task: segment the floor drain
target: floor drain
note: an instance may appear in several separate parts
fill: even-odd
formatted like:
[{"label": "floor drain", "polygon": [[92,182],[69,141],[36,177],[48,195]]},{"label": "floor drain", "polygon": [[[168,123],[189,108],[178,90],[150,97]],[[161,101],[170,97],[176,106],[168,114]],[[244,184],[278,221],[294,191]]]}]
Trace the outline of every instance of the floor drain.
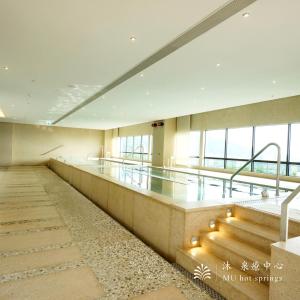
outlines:
[{"label": "floor drain", "polygon": [[198,279],[194,279],[194,275],[189,272],[177,263],[174,263],[173,266],[178,270],[186,277],[190,280],[201,289],[206,291],[213,299],[220,300],[226,300],[226,298],[225,298],[217,292],[202,281]]}]

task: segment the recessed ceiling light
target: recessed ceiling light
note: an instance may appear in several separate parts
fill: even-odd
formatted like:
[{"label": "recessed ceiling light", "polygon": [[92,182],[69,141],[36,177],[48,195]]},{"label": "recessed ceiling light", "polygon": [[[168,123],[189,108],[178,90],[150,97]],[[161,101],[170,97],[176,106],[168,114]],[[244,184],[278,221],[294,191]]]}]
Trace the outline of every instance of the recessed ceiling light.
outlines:
[{"label": "recessed ceiling light", "polygon": [[241,15],[245,18],[248,18],[250,15],[250,13],[248,12],[246,12]]},{"label": "recessed ceiling light", "polygon": [[6,70],[7,71],[8,70],[8,66],[1,66],[0,69],[2,70]]},{"label": "recessed ceiling light", "polygon": [[135,36],[131,36],[130,39],[133,43],[134,42],[136,41],[136,37]]},{"label": "recessed ceiling light", "polygon": [[200,88],[202,91],[206,89],[203,87]]},{"label": "recessed ceiling light", "polygon": [[273,80],[272,83],[275,84],[277,83],[276,80]]},{"label": "recessed ceiling light", "polygon": [[144,74],[142,73],[141,72],[140,77],[144,77]]},{"label": "recessed ceiling light", "polygon": [[216,67],[220,67],[221,65],[222,64],[218,63],[217,62]]}]

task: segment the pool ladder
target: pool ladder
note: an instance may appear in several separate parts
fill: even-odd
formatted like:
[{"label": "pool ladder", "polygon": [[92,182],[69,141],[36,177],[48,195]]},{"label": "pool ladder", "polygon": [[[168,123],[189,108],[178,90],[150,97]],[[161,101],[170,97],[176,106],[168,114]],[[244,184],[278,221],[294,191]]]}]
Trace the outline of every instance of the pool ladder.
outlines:
[{"label": "pool ladder", "polygon": [[230,195],[228,196],[232,197],[232,189],[233,181],[234,177],[240,173],[243,169],[251,163],[261,154],[267,149],[272,146],[275,146],[277,149],[277,163],[276,182],[276,196],[279,196],[279,192],[280,178],[279,179],[280,173],[281,155],[281,151],[280,146],[276,143],[269,143],[258,152],[248,161],[231,176],[230,181]]},{"label": "pool ladder", "polygon": [[[300,193],[300,184],[281,204],[280,228],[280,241],[285,241],[289,238],[288,237],[289,213],[288,208],[289,203]],[[232,197],[232,188],[233,178],[238,174],[258,156],[271,146],[275,146],[277,149],[277,162],[276,185],[276,196],[279,196],[280,174],[280,167],[281,161],[280,146],[276,143],[269,143],[264,147],[247,162],[231,176],[230,181],[230,197]]]}]

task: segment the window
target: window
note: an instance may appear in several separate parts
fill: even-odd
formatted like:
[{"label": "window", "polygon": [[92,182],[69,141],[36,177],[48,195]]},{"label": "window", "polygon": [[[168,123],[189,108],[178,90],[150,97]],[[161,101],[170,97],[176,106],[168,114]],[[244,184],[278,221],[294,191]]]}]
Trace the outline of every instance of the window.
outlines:
[{"label": "window", "polygon": [[125,158],[126,154],[126,144],[127,140],[126,137],[121,137],[120,142],[120,154],[122,155],[119,155],[123,158]]},{"label": "window", "polygon": [[225,130],[214,130],[212,131],[206,131],[205,148],[205,156],[210,157],[215,157],[224,158],[225,140]]},{"label": "window", "polygon": [[[300,140],[296,137],[300,136],[300,124],[287,124],[281,125],[262,126],[230,129],[206,131],[205,160],[205,166],[209,167],[237,169],[244,165],[251,157],[269,143],[273,142],[279,144],[281,148],[281,164],[280,171],[282,175],[300,176]],[[245,170],[258,172],[259,173],[276,174],[277,168],[277,152],[275,147],[270,147],[245,168]]]},{"label": "window", "polygon": [[252,156],[252,135],[253,129],[252,127],[248,127],[246,128],[242,128],[228,129],[228,141],[227,156],[228,158],[237,159],[245,159],[249,160]]},{"label": "window", "polygon": [[[255,153],[256,153],[269,143],[274,142],[280,145],[281,151],[281,162],[287,162],[287,155],[288,133],[288,125],[273,125],[271,126],[262,126],[256,127],[255,132]],[[271,147],[258,156],[254,163],[254,171],[259,173],[276,174],[277,166],[276,168],[277,155],[277,151],[275,147]],[[281,174],[286,176],[287,172],[286,164],[284,163],[281,166]]]},{"label": "window", "polygon": [[[248,160],[252,157],[252,143],[253,127],[246,127],[244,128],[240,128],[228,129],[227,147],[226,166],[227,169],[237,169],[243,166],[246,162]],[[251,172],[251,164],[244,169]]]},{"label": "window", "polygon": [[191,131],[189,134],[188,148],[189,164],[192,165],[199,165],[200,153],[200,131]]},{"label": "window", "polygon": [[290,156],[289,175],[292,176],[299,176],[300,178],[300,138],[299,140],[300,134],[300,124],[291,124],[290,143]]},{"label": "window", "polygon": [[290,161],[293,162],[300,162],[300,124],[292,124],[291,127],[291,134],[290,153]]},{"label": "window", "polygon": [[224,129],[222,130],[218,130],[206,131],[205,136],[205,161],[204,159],[205,166],[209,167],[224,168],[225,156],[225,144],[226,130]]},{"label": "window", "polygon": [[176,136],[175,149],[176,163],[180,165],[199,165],[200,153],[200,131],[186,131],[184,132],[177,132]]},{"label": "window", "polygon": [[121,137],[120,140],[120,157],[127,159],[140,160],[145,160],[149,161],[152,160],[152,136],[148,135],[143,135],[145,136],[133,136]]},{"label": "window", "polygon": [[133,159],[136,160],[140,160],[142,159],[142,155],[143,149],[141,148],[143,148],[141,143],[142,137],[140,136],[134,136],[133,155]]},{"label": "window", "polygon": [[[278,143],[281,148],[281,160],[286,161],[287,155],[287,151],[288,129],[288,125],[274,125],[270,126],[264,126],[256,127],[255,136],[255,153],[262,149],[266,144],[273,142]],[[277,152],[275,148],[271,147],[264,152],[256,159],[262,160],[277,161]]]}]

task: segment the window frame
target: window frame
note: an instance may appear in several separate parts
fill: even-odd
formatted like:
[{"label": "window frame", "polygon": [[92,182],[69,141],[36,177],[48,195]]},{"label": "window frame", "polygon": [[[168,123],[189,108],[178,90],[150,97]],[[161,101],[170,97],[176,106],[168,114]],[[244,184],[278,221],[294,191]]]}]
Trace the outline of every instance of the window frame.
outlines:
[{"label": "window frame", "polygon": [[[143,161],[142,157],[147,155],[147,159],[144,159],[144,161],[148,161],[151,162],[152,160],[152,149],[149,148],[152,147],[152,135],[143,134],[145,135],[128,136],[120,137],[120,151],[119,155],[121,158],[128,159],[136,161]],[[148,140],[148,149],[144,149],[143,146],[143,141],[146,136]],[[128,151],[128,138],[131,138],[133,147],[132,146],[132,151]],[[124,139],[124,137],[126,141],[125,146],[126,144],[125,151],[122,151],[122,139]],[[140,137],[140,141],[139,145],[135,146],[134,142],[136,137]],[[135,151],[137,147],[141,147],[139,151]],[[136,155],[139,155],[140,159],[135,159]],[[143,149],[143,153],[142,151],[141,149]]]},{"label": "window frame", "polygon": [[[297,123],[289,123],[287,124],[273,124],[273,126],[280,125],[287,125],[287,138],[286,145],[287,153],[285,158],[282,158],[281,165],[285,166],[285,176],[290,176],[290,166],[300,166],[300,162],[291,161],[291,138],[292,125]],[[206,156],[206,142],[207,144],[206,136],[206,132],[211,130],[205,130],[204,154],[203,160],[204,167],[206,159],[217,160],[224,160],[224,169],[226,169],[228,161],[247,162],[249,159],[245,159],[228,157],[227,153],[228,147],[228,130],[232,128],[225,128],[225,139],[224,156],[220,157]],[[255,163],[267,163],[272,164],[272,163],[276,164],[278,161],[272,160],[255,159],[250,165],[251,172],[255,172]],[[256,130],[258,126],[251,126],[252,130],[252,139],[251,156],[252,158],[255,154]],[[242,128],[244,127],[239,127]]]}]

